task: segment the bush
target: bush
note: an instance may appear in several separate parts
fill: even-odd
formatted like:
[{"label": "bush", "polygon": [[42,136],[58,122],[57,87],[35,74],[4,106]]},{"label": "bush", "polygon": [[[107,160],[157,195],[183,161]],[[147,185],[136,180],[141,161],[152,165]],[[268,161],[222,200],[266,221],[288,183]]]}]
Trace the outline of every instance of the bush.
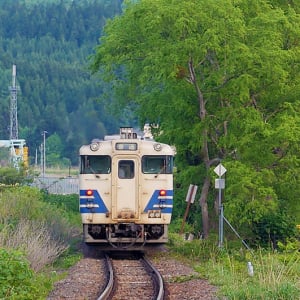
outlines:
[{"label": "bush", "polygon": [[8,233],[5,242],[5,246],[14,249],[22,249],[30,263],[30,267],[34,270],[37,271],[41,270],[44,266],[53,262],[57,258],[65,251],[68,249],[68,245],[61,241],[53,239],[51,235],[51,231],[42,223],[25,220],[20,220],[16,227],[11,229]]},{"label": "bush", "polygon": [[278,249],[278,243],[285,243],[289,239],[295,237],[297,233],[296,228],[296,224],[294,220],[289,216],[283,213],[278,213],[276,214],[267,215],[261,218],[259,222],[254,222],[253,227],[253,232],[256,239],[256,243],[263,247],[269,247],[272,249]]},{"label": "bush", "polygon": [[15,168],[5,167],[1,167],[0,170],[0,183],[4,185],[8,185],[25,184],[32,181],[32,177],[31,179],[29,175],[28,177],[28,172],[29,171],[22,167],[18,170]]},{"label": "bush", "polygon": [[52,262],[68,248],[70,242],[74,236],[79,235],[80,229],[71,225],[63,209],[60,209],[48,203],[42,201],[43,197],[42,193],[37,189],[29,187],[19,187],[17,188],[10,188],[0,193],[0,229],[0,246],[10,247],[20,249],[25,252],[27,258],[30,262],[31,267],[35,270],[40,270],[44,266]]},{"label": "bush", "polygon": [[29,263],[21,252],[13,250],[8,250],[0,247],[0,299],[16,299],[20,300],[24,299],[43,299],[43,288],[38,282],[34,272],[30,268]]},{"label": "bush", "polygon": [[54,205],[59,208],[61,208],[67,212],[75,213],[79,215],[79,206],[78,201],[79,198],[77,194],[65,195],[61,195],[44,193],[43,196],[43,201]]}]

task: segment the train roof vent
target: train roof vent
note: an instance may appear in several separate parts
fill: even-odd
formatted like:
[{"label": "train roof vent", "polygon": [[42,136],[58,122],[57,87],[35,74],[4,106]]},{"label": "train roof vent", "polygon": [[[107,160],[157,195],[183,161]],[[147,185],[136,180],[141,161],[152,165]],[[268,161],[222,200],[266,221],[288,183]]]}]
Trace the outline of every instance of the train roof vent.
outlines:
[{"label": "train roof vent", "polygon": [[123,139],[137,139],[137,133],[133,132],[133,128],[131,127],[120,127],[120,138]]}]

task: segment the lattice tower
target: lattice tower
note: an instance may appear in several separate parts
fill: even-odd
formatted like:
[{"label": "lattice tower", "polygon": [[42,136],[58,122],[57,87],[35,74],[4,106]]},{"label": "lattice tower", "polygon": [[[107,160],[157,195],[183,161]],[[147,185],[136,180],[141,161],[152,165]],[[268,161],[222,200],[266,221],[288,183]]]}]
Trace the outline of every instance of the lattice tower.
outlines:
[{"label": "lattice tower", "polygon": [[18,127],[17,108],[17,92],[19,89],[18,85],[17,87],[16,84],[16,65],[13,65],[12,74],[12,86],[10,86],[11,101],[10,104],[10,140],[17,140],[18,138]]}]

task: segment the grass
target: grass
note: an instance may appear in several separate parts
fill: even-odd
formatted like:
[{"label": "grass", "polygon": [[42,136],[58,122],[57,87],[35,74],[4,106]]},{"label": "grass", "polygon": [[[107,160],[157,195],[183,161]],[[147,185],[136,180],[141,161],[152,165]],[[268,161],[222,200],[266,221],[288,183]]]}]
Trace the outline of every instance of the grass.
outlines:
[{"label": "grass", "polygon": [[47,168],[46,171],[46,175],[50,175],[65,176],[74,176],[78,175],[79,172],[78,167],[72,167],[68,168]]},{"label": "grass", "polygon": [[[242,248],[234,250],[228,246],[221,249],[217,247],[217,238],[212,238],[209,240],[202,240],[184,241],[181,236],[171,234],[170,243],[171,252],[178,257],[188,261],[201,276],[208,279],[211,283],[219,287],[219,294],[220,299],[246,300],[283,300],[300,299],[300,254],[298,249],[280,252],[272,252],[260,249],[251,252]],[[253,276],[249,276],[247,264],[250,260],[254,268],[254,272]]]},{"label": "grass", "polygon": [[[45,195],[32,188],[25,187],[7,189],[0,192],[0,261],[4,264],[0,269],[0,299],[44,299],[55,281],[65,276],[65,270],[76,263],[82,256],[76,247],[80,238],[81,224],[78,218],[78,197]],[[261,249],[251,252],[241,247],[237,247],[227,243],[224,248],[217,248],[218,238],[212,235],[210,239],[204,240],[185,241],[182,236],[170,233],[170,241],[168,245],[172,254],[190,264],[200,275],[195,278],[206,278],[213,284],[219,287],[219,299],[248,300],[281,300],[300,299],[300,263],[299,240],[287,245],[281,245],[281,252],[266,251]],[[250,260],[254,268],[254,276],[249,276],[247,269],[247,264]],[[176,278],[176,283],[194,279],[195,275]],[[18,289],[24,285],[27,289]],[[5,265],[10,258],[10,263]],[[6,297],[9,293],[10,297]]]},{"label": "grass", "polygon": [[3,188],[0,193],[0,299],[16,299],[20,300],[24,299],[46,299],[47,295],[52,288],[53,283],[65,276],[64,270],[77,262],[81,256],[76,248],[81,230],[81,225],[77,209],[75,218],[75,207],[78,202],[77,197],[69,197],[63,196],[53,198],[33,188],[25,186],[15,187]]}]

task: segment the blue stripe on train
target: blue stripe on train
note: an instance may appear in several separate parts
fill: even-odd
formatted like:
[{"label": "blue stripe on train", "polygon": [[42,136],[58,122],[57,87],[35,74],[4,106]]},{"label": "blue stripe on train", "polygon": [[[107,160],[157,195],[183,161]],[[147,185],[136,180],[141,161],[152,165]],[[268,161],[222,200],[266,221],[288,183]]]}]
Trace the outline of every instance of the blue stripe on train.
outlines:
[{"label": "blue stripe on train", "polygon": [[103,199],[102,199],[97,190],[93,190],[93,195],[91,196],[86,196],[86,190],[80,190],[80,213],[104,213],[108,212],[108,210],[104,203]]},{"label": "blue stripe on train", "polygon": [[[86,196],[86,190],[80,190],[80,213],[107,213],[108,210],[97,190],[93,190],[93,196]],[[150,210],[154,210],[161,209],[163,213],[171,214],[173,207],[173,190],[166,190],[166,196],[162,197],[159,196],[159,190],[155,190],[150,199],[143,212],[146,213]]]},{"label": "blue stripe on train", "polygon": [[144,210],[144,213],[146,213],[150,210],[154,210],[161,209],[162,213],[170,214],[172,213],[173,205],[173,190],[166,190],[166,196],[163,197],[159,196],[159,191],[161,190],[155,190],[150,199]]}]

